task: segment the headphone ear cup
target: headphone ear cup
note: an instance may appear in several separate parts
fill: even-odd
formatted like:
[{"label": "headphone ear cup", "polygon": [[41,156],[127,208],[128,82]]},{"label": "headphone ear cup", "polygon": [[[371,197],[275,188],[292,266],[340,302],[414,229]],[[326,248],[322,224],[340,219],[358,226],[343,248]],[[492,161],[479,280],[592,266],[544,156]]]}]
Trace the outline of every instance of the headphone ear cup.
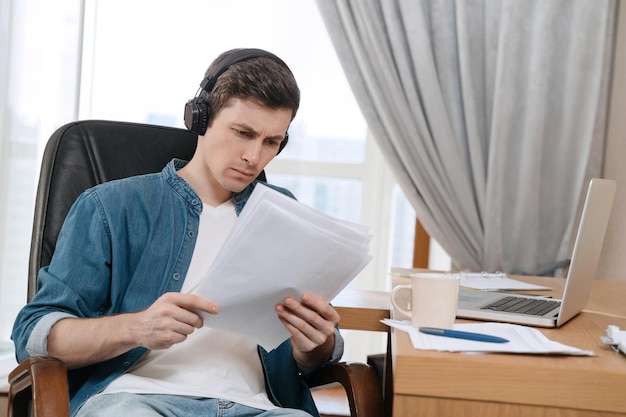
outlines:
[{"label": "headphone ear cup", "polygon": [[206,103],[198,97],[186,102],[184,113],[184,121],[187,129],[194,133],[201,135],[204,135],[208,126],[208,109]]}]

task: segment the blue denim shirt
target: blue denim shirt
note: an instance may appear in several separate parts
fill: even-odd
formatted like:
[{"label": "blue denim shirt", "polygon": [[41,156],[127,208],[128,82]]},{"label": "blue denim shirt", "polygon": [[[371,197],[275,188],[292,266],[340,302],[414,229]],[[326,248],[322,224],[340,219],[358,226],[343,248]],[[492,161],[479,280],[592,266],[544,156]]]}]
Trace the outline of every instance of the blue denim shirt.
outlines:
[{"label": "blue denim shirt", "polygon": [[[47,337],[52,327],[58,320],[68,317],[97,317],[144,310],[164,293],[180,291],[190,263],[196,240],[202,203],[197,193],[175,172],[185,165],[186,161],[172,160],[161,172],[104,183],[84,192],[72,206],[59,235],[54,255],[50,265],[41,269],[38,279],[38,290],[33,300],[24,307],[17,317],[12,334],[19,363],[27,357],[47,354]],[[291,344],[289,339],[269,353],[258,347],[269,397],[277,406],[303,409],[314,415],[318,414],[300,369],[293,359]],[[84,401],[102,390],[112,381],[131,368],[148,349],[139,347],[107,361],[68,372],[71,412],[73,416]],[[237,215],[241,212],[256,183],[256,181],[241,192],[233,195]],[[331,361],[339,360],[343,350],[343,340],[336,330],[336,345]],[[271,187],[285,194],[294,197],[289,191],[276,187]]]}]

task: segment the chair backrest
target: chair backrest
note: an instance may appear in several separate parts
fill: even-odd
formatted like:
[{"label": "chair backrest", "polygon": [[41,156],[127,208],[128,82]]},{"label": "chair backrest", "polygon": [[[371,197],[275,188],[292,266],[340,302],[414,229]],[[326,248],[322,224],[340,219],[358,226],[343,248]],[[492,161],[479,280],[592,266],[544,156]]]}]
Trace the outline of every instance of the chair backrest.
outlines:
[{"label": "chair backrest", "polygon": [[[36,199],[29,265],[28,280],[28,300],[32,299],[37,289],[37,276],[40,268],[49,264],[53,254],[60,229],[71,206],[81,193],[92,186],[112,180],[148,173],[159,172],[173,158],[189,160],[195,151],[198,135],[183,129],[143,124],[112,121],[88,120],[68,123],[55,131],[49,140],[44,151]],[[265,181],[265,176],[262,172],[258,179]]]}]

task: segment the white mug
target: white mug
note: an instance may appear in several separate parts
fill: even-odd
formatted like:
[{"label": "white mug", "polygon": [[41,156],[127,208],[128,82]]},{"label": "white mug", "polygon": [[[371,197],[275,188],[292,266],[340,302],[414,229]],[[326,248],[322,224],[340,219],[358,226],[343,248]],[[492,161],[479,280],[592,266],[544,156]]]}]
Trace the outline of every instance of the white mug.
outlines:
[{"label": "white mug", "polygon": [[[448,273],[434,273],[427,272],[410,274],[411,285],[399,285],[394,288],[391,294],[391,301],[394,309],[411,317],[414,327],[433,327],[450,329],[455,321],[458,303],[459,285],[459,275]],[[409,300],[409,306],[403,307],[399,299]],[[401,292],[408,292],[408,297],[401,297]]]}]

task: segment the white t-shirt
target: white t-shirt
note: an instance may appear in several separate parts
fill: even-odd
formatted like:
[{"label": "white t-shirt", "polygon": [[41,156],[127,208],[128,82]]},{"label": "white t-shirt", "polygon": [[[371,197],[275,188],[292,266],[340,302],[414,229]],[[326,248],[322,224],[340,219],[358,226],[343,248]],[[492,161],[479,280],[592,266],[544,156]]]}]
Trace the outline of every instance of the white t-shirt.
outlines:
[{"label": "white t-shirt", "polygon": [[[102,393],[124,392],[175,395],[224,399],[248,406],[266,410],[277,408],[269,399],[266,392],[262,368],[256,345],[253,341],[225,331],[204,327],[193,332],[185,341],[164,350],[149,351],[130,371],[112,382]],[[202,280],[234,225],[237,219],[233,201],[229,200],[216,208],[204,204],[199,223],[198,237],[187,276],[180,292],[191,293]]]}]

